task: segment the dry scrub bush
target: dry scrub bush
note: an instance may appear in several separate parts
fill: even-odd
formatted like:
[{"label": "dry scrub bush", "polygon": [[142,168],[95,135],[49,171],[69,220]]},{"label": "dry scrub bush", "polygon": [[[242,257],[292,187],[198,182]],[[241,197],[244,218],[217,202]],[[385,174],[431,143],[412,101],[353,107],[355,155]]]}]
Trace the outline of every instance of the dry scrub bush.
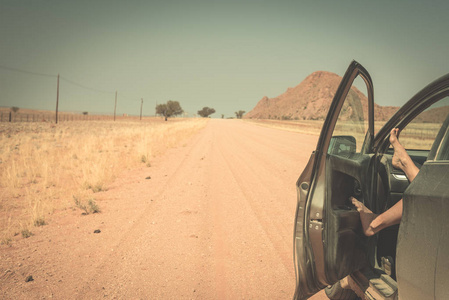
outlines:
[{"label": "dry scrub bush", "polygon": [[8,241],[11,236],[29,228],[33,225],[40,226],[46,223],[46,217],[55,210],[60,210],[75,206],[73,196],[77,199],[79,205],[84,205],[91,210],[99,209],[93,201],[92,193],[107,190],[107,186],[122,170],[135,168],[143,163],[149,166],[152,158],[163,153],[166,149],[179,145],[204,126],[207,121],[200,119],[180,119],[163,122],[157,119],[142,121],[117,122],[107,121],[78,121],[61,123],[57,125],[46,123],[0,123],[0,237],[3,242]]}]

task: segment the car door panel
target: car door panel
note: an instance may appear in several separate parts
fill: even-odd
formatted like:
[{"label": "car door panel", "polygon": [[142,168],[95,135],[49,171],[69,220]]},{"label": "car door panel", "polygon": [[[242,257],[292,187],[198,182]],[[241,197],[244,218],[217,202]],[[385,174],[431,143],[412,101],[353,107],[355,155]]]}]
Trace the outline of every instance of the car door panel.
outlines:
[{"label": "car door panel", "polygon": [[306,219],[303,217],[307,214],[308,206],[306,206],[308,196],[311,189],[311,183],[315,172],[314,168],[316,163],[316,153],[314,150],[304,170],[296,183],[298,199],[295,217],[294,236],[294,258],[296,278],[296,288],[294,298],[297,299],[306,299],[322,288],[322,286],[314,280],[308,280],[314,278],[315,272],[314,256],[310,244],[305,241],[309,241],[309,232],[306,228]]},{"label": "car door panel", "polygon": [[[295,268],[297,276],[297,284],[295,294],[295,299],[306,299],[321,289],[335,282],[359,268],[366,262],[365,253],[365,243],[360,234],[360,220],[358,212],[350,207],[349,196],[357,196],[361,198],[368,198],[371,180],[367,176],[372,157],[363,153],[367,153],[372,146],[373,134],[373,110],[372,85],[370,77],[366,70],[357,62],[353,62],[348,68],[336,93],[323,126],[317,146],[306,168],[297,182],[298,199],[294,235],[294,246]],[[350,103],[355,103],[360,92],[352,89],[353,80],[360,75],[368,88],[368,100],[364,107],[369,106],[369,112],[363,116],[367,117],[368,131],[362,135],[364,142],[359,144],[361,150],[359,154],[352,153],[351,140],[350,136],[340,136],[337,145],[342,146],[340,150],[336,151],[339,155],[334,155],[331,140],[339,115],[347,96]],[[359,111],[364,106],[359,103],[352,111]],[[357,119],[358,124],[363,126],[363,119]],[[342,111],[351,111],[346,109]]]},{"label": "car door panel", "polygon": [[449,193],[449,174],[447,173],[449,162],[433,162],[425,163],[413,182],[412,182],[404,195],[404,209],[398,239],[398,262],[397,266],[398,280],[401,296],[405,299],[448,299],[449,295],[447,287],[449,280],[449,247],[448,243]]},{"label": "car door panel", "polygon": [[404,194],[402,219],[399,231],[397,248],[398,256],[397,276],[401,295],[405,299],[449,299],[449,291],[447,287],[449,280],[449,174],[449,131],[449,116],[447,116],[441,127],[429,154],[428,161],[424,163],[418,174]]},{"label": "car door panel", "polygon": [[371,157],[367,155],[358,155],[357,159],[351,159],[334,156],[328,156],[328,161],[327,166],[330,176],[328,183],[326,200],[328,201],[326,208],[325,214],[327,222],[325,222],[326,229],[325,242],[326,253],[325,260],[327,282],[335,282],[357,269],[361,268],[366,261],[365,253],[366,253],[365,241],[360,238],[360,220],[359,213],[352,206],[349,199],[352,195],[362,201],[368,197],[367,192],[370,188],[366,183],[371,181],[366,178],[366,173]]},{"label": "car door panel", "polygon": [[[349,196],[363,195],[364,191],[359,182],[366,182],[363,169],[367,167],[366,161],[370,159],[369,155],[356,161],[350,159],[329,155],[325,165],[326,171],[320,173],[312,196],[315,200],[309,208],[310,219],[308,232],[311,243],[311,250],[314,254],[315,274],[316,280],[323,288],[331,282],[335,282],[356,269],[360,268],[365,262],[365,249],[364,244],[360,239],[360,234],[355,233],[360,229],[360,220],[359,213],[350,207]],[[324,205],[326,210],[321,209]],[[324,204],[324,200],[329,202]]]}]

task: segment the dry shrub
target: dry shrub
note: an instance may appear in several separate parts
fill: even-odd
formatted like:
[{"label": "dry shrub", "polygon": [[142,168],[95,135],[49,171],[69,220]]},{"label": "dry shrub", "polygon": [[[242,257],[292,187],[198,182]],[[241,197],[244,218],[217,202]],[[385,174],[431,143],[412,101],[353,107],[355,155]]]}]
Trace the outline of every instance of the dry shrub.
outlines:
[{"label": "dry shrub", "polygon": [[74,207],[73,197],[78,197],[81,203],[87,203],[88,210],[99,210],[97,204],[89,201],[94,193],[106,190],[108,185],[122,170],[135,168],[143,163],[149,167],[152,157],[163,154],[168,148],[180,145],[193,134],[205,126],[207,121],[202,119],[179,119],[166,122],[154,118],[144,121],[85,121],[64,122],[57,125],[46,123],[0,123],[0,238],[6,242],[13,234],[32,226],[40,226],[46,223],[46,217],[54,211]]}]

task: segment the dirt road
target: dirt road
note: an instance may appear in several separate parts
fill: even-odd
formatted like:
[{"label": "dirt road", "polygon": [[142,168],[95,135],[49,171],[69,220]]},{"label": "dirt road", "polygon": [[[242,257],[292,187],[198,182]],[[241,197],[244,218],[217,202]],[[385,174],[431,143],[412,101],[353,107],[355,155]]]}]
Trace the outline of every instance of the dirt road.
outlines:
[{"label": "dirt road", "polygon": [[[210,120],[207,126],[188,143],[170,151],[153,162],[151,166],[123,173],[106,191],[93,195],[103,212],[82,217],[79,210],[66,211],[55,214],[46,226],[37,228],[31,238],[15,240],[11,246],[0,246],[0,298],[40,298],[195,299],[292,299],[295,282],[292,255],[292,240],[293,222],[296,199],[295,183],[316,144],[316,137],[262,127],[235,120]],[[25,282],[26,277],[32,275],[33,281]]]}]

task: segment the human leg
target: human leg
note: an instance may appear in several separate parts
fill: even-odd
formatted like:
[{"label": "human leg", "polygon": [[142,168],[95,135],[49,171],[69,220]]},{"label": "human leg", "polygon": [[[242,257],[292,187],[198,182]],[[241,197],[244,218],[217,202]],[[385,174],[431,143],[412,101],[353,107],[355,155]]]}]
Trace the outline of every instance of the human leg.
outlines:
[{"label": "human leg", "polygon": [[353,197],[350,197],[350,199],[359,212],[363,230],[366,236],[371,236],[383,229],[390,226],[400,223],[402,215],[402,199],[397,203],[389,209],[383,213],[379,215],[375,214],[370,210],[362,203]]},{"label": "human leg", "polygon": [[391,130],[389,140],[394,149],[394,153],[392,161],[393,167],[403,170],[410,182],[415,178],[419,171],[419,170],[413,162],[409,155],[407,153],[405,149],[399,141],[399,128],[395,128]]}]

